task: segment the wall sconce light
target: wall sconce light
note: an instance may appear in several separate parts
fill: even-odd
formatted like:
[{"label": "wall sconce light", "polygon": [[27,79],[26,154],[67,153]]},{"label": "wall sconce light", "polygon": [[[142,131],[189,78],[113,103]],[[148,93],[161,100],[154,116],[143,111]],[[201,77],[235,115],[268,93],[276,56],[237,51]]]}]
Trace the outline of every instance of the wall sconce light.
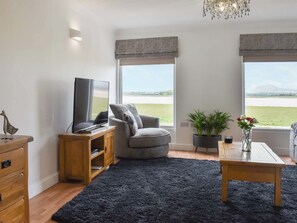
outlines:
[{"label": "wall sconce light", "polygon": [[77,30],[71,29],[70,30],[70,38],[77,41],[81,42],[82,40],[81,32]]}]

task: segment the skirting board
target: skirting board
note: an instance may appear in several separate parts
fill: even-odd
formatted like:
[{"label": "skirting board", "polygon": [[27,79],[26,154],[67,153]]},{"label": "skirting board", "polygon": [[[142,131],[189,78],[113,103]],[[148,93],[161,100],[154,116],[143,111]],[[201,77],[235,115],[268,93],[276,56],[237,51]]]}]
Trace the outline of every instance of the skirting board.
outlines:
[{"label": "skirting board", "polygon": [[[170,143],[169,148],[170,150],[187,151],[195,151],[195,147],[193,145],[189,144],[182,144],[174,143]],[[213,148],[211,148],[206,152],[211,153],[217,153],[217,149]],[[200,152],[204,152],[207,150],[204,148],[198,148],[197,151]]]},{"label": "skirting board", "polygon": [[[195,147],[193,145],[189,144],[188,144],[170,143],[169,148],[171,150],[189,151],[195,151]],[[272,149],[277,155],[284,156],[289,156],[289,148],[272,148]],[[208,153],[217,153],[217,150],[214,148],[210,148],[209,150],[208,148]],[[205,148],[198,148],[197,151],[201,152],[205,152]]]},{"label": "skirting board", "polygon": [[29,185],[29,199],[30,199],[39,194],[45,190],[58,183],[59,181],[59,174],[58,172],[44,178],[40,181],[36,183]]}]

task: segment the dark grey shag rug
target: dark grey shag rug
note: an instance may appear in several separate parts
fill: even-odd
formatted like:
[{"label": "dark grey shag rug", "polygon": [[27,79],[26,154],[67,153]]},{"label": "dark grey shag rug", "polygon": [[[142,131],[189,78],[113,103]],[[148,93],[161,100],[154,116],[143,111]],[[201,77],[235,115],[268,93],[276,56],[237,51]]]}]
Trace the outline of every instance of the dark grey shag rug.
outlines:
[{"label": "dark grey shag rug", "polygon": [[283,170],[282,191],[283,206],[279,208],[273,206],[274,188],[272,184],[231,181],[229,185],[228,202],[222,203],[220,199],[221,189],[221,179],[219,162],[170,158],[149,160],[122,160],[116,165],[112,166],[98,177],[71,201],[66,204],[52,216],[52,220],[63,223],[102,222],[106,223],[113,222],[156,222],[160,223],[167,222],[239,222],[262,222],[266,223],[273,222],[297,222],[297,166],[288,166]]}]

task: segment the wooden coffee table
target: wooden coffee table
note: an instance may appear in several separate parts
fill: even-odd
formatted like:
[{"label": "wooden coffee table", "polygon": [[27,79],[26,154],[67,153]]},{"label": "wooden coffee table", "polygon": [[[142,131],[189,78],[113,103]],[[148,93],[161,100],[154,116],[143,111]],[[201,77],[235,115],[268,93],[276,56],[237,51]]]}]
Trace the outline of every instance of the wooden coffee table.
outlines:
[{"label": "wooden coffee table", "polygon": [[222,171],[222,190],[221,199],[223,202],[227,201],[228,191],[228,180],[236,180],[256,182],[272,183],[275,185],[274,190],[274,206],[281,206],[281,182],[282,168],[286,165],[265,143],[259,142],[252,142],[252,152],[243,152],[241,149],[241,142],[234,142],[231,144],[227,144],[220,140],[219,145],[219,157],[221,165]]}]

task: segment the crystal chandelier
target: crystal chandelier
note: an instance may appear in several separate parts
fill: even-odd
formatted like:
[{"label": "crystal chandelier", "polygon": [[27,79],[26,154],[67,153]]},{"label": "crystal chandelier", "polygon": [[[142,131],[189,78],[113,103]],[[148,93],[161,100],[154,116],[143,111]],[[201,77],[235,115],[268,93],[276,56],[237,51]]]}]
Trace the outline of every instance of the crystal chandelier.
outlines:
[{"label": "crystal chandelier", "polygon": [[250,10],[249,6],[250,4],[250,0],[204,0],[203,7],[203,16],[204,18],[208,12],[213,20],[215,18],[220,19],[222,16],[226,19],[234,18],[233,19],[244,16],[245,15],[249,15]]}]

